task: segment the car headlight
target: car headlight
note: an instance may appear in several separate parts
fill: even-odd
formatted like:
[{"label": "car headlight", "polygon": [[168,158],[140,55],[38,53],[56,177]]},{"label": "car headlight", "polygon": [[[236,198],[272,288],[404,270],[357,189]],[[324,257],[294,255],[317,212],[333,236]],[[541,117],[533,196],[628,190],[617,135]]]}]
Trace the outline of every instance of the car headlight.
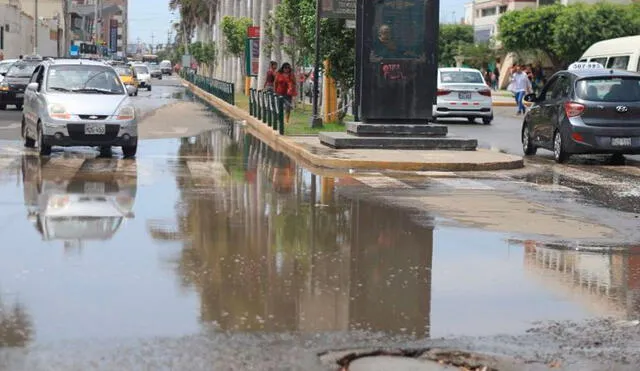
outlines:
[{"label": "car headlight", "polygon": [[116,116],[118,120],[130,120],[135,118],[135,109],[131,106],[125,106],[121,108],[120,108]]},{"label": "car headlight", "polygon": [[71,114],[67,112],[66,108],[62,105],[61,104],[53,103],[48,106],[48,112],[50,117],[60,119],[69,119],[71,118]]},{"label": "car headlight", "polygon": [[3,81],[3,82],[0,83],[0,91],[7,91],[9,90],[9,86],[8,83]]}]

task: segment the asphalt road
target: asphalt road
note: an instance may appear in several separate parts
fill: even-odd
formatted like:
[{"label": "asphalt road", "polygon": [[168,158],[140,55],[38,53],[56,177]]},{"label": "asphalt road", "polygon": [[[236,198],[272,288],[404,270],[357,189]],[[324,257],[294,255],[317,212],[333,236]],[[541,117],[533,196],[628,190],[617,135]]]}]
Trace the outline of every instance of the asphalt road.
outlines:
[{"label": "asphalt road", "polygon": [[[0,127],[8,137],[0,141],[0,367],[7,370],[334,370],[339,367],[317,355],[343,349],[384,349],[445,347],[518,357],[513,371],[552,364],[555,369],[622,369],[639,364],[637,323],[628,320],[639,318],[639,261],[640,170],[633,166],[611,166],[599,161],[555,165],[545,156],[528,161],[525,169],[477,173],[379,172],[314,174],[242,131],[242,125],[219,116],[184,93],[175,78],[155,82],[153,90],[132,98],[144,117],[140,124],[141,138],[136,159],[123,159],[119,153],[102,159],[93,148],[56,149],[48,159],[22,147],[15,125],[19,123],[19,112],[0,112]],[[501,107],[492,126],[449,123],[452,135],[476,136],[482,145],[519,154],[519,119]]]}]

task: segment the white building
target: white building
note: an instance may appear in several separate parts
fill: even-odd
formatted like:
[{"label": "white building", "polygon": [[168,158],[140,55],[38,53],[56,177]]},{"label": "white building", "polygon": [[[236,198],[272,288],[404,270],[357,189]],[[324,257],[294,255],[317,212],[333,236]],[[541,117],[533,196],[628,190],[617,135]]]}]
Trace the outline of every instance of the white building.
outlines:
[{"label": "white building", "polygon": [[[2,50],[5,58],[16,58],[20,55],[27,55],[33,53],[35,44],[35,36],[34,17],[12,1],[0,0],[0,50]],[[43,17],[39,17],[37,36],[37,53],[44,56],[59,56],[62,49],[61,28],[58,19]]]}]

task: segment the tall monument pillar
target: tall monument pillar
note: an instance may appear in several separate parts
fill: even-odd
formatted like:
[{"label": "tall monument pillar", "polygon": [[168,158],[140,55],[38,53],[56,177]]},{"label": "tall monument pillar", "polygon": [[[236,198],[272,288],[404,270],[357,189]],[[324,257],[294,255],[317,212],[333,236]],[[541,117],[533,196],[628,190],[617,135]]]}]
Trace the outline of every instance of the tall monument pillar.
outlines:
[{"label": "tall monument pillar", "polygon": [[394,148],[423,149],[475,150],[478,142],[473,139],[453,138],[447,137],[447,126],[429,125],[433,115],[433,107],[436,102],[438,57],[439,0],[357,0],[356,19],[356,115],[361,121],[347,123],[347,132],[322,132],[319,136],[322,143],[333,148]]}]

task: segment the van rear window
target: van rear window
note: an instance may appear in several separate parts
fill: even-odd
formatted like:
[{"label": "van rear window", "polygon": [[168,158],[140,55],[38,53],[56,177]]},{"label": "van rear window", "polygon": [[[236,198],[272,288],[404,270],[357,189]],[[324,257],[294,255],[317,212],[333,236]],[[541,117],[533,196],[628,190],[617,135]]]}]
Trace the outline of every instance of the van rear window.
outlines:
[{"label": "van rear window", "polygon": [[598,77],[594,78],[587,78],[576,81],[576,94],[581,99],[599,102],[625,102],[640,101],[640,78],[634,77]]}]

